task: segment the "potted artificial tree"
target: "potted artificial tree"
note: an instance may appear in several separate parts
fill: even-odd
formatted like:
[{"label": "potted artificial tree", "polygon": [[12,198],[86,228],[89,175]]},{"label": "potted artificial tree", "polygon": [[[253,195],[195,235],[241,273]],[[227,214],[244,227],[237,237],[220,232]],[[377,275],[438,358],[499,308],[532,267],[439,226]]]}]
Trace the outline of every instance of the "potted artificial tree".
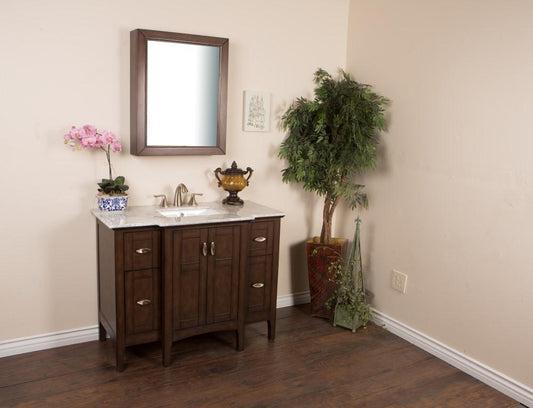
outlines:
[{"label": "potted artificial tree", "polygon": [[356,176],[364,170],[375,167],[378,138],[378,132],[385,129],[384,107],[389,100],[372,91],[370,86],[356,82],[348,73],[340,70],[336,79],[323,69],[318,69],[314,75],[315,88],[314,99],[297,98],[282,116],[280,126],[288,135],[280,146],[279,157],[287,161],[289,166],[282,171],[283,182],[301,182],[304,190],[314,192],[324,198],[321,235],[307,242],[308,266],[312,316],[331,318],[331,313],[324,304],[330,298],[334,287],[330,281],[331,277],[328,271],[330,264],[344,255],[347,240],[338,240],[332,237],[332,223],[333,215],[341,199],[345,199],[351,209],[368,206],[367,196],[362,190],[364,186],[356,182]]}]

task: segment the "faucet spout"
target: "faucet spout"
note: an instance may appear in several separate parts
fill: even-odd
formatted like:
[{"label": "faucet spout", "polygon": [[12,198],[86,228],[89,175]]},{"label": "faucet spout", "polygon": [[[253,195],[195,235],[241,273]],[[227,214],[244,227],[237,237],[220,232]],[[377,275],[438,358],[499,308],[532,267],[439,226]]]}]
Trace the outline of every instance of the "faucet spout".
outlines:
[{"label": "faucet spout", "polygon": [[179,207],[184,205],[185,200],[184,198],[188,191],[187,187],[182,183],[180,183],[176,188],[174,196],[174,200],[173,205]]}]

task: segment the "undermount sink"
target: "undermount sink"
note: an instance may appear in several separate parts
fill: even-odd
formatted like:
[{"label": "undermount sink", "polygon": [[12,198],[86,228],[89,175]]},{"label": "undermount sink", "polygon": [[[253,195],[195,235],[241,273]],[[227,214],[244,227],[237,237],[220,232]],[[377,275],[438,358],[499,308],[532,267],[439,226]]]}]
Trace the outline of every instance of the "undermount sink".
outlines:
[{"label": "undermount sink", "polygon": [[216,209],[210,208],[188,207],[174,207],[176,208],[171,208],[157,209],[158,213],[165,217],[173,217],[171,218],[180,217],[199,216],[203,216],[216,215],[223,214],[223,212]]}]

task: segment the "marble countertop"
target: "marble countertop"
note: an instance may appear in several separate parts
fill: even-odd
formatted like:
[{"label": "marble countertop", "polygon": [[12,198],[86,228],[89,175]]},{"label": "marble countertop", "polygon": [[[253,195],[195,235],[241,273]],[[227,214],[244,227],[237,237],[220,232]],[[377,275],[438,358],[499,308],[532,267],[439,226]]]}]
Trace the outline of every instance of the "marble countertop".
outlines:
[{"label": "marble countertop", "polygon": [[[251,220],[264,217],[282,217],[286,214],[282,212],[250,201],[246,201],[243,206],[238,206],[224,205],[220,202],[201,203],[193,207],[174,207],[162,208],[155,206],[129,206],[125,211],[109,212],[93,209],[92,212],[95,217],[111,229],[150,226],[169,227],[173,226],[192,225],[212,223],[231,222]],[[167,217],[161,213],[171,214]]]}]

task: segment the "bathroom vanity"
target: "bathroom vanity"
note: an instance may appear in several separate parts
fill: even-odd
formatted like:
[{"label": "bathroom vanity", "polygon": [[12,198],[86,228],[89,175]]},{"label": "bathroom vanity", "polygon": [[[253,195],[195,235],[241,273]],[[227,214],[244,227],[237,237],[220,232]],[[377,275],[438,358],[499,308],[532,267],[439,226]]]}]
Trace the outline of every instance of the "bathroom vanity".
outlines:
[{"label": "bathroom vanity", "polygon": [[126,346],[161,341],[164,366],[171,364],[171,349],[173,342],[202,333],[226,330],[235,331],[235,348],[242,351],[244,345],[244,327],[246,323],[265,321],[268,325],[268,338],[273,341],[275,334],[280,219],[285,215],[276,210],[247,201],[243,206],[226,206],[219,203],[210,203],[192,207],[159,208],[150,206],[129,208],[125,211],[116,213],[93,210],[97,223],[98,249],[99,337],[102,342],[108,337],[114,340],[117,370],[124,370]]}]

